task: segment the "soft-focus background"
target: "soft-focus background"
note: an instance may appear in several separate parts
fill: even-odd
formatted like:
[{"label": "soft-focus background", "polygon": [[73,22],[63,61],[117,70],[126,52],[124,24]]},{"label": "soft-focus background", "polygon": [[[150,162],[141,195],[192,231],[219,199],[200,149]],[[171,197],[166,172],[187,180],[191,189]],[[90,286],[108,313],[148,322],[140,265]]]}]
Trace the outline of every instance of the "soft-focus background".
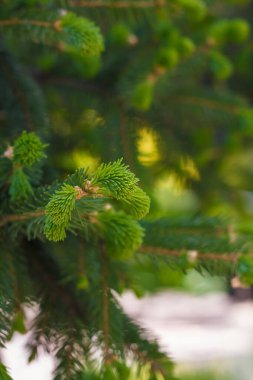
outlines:
[{"label": "soft-focus background", "polygon": [[[128,314],[138,322],[141,326],[146,328],[150,337],[156,337],[160,345],[177,363],[176,374],[188,380],[253,380],[253,302],[248,299],[239,301],[228,296],[222,289],[222,284],[217,280],[203,278],[196,273],[192,272],[187,277],[186,281],[192,290],[190,294],[183,292],[163,292],[139,299],[131,292],[127,292],[119,299]],[[34,380],[51,380],[53,368],[55,364],[51,356],[41,351],[38,359],[28,366],[26,359],[25,344],[27,337],[16,333],[11,341],[3,352],[3,359],[10,369],[14,380]],[[28,317],[32,317],[34,312],[28,311]]]}]

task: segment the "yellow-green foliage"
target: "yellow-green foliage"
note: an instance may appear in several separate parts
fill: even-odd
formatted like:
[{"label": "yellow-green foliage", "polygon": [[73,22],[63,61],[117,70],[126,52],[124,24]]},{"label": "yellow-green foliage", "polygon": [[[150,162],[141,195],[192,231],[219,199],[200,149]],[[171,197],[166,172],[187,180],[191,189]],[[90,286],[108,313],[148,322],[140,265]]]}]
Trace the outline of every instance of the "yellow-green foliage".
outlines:
[{"label": "yellow-green foliage", "polygon": [[63,224],[54,224],[50,218],[46,218],[46,221],[44,229],[45,236],[46,236],[48,240],[56,242],[61,241],[63,241],[66,237],[66,226]]},{"label": "yellow-green foliage", "polygon": [[228,42],[235,43],[240,43],[244,41],[249,37],[250,31],[250,27],[247,21],[240,19],[233,19],[231,20],[222,20],[217,22],[211,26],[209,33],[209,37],[213,38],[216,43],[220,44],[224,44]]},{"label": "yellow-green foliage", "polygon": [[28,178],[26,174],[23,172],[22,168],[16,168],[10,178],[10,182],[9,193],[11,198],[11,202],[17,202],[22,201],[26,199],[31,195],[33,191]]},{"label": "yellow-green foliage", "polygon": [[137,221],[122,211],[118,212],[107,211],[98,215],[98,219],[100,223],[100,227],[103,235],[108,253],[112,256],[116,258],[126,258],[130,257],[137,248],[141,245],[144,234],[143,228],[139,225]]},{"label": "yellow-green foliage", "polygon": [[10,376],[8,375],[6,367],[1,363],[0,364],[0,379],[3,380],[12,380]]},{"label": "yellow-green foliage", "polygon": [[109,33],[109,40],[112,44],[119,45],[123,45],[128,43],[128,39],[131,33],[129,28],[126,24],[120,23],[116,23],[118,24],[113,25]]},{"label": "yellow-green foliage", "polygon": [[134,189],[127,198],[121,200],[121,203],[123,208],[127,213],[132,214],[134,218],[139,219],[143,218],[149,211],[150,205],[150,199],[148,195],[140,188],[136,185]]},{"label": "yellow-green foliage", "polygon": [[154,84],[152,81],[148,80],[144,80],[144,81],[138,83],[134,89],[131,98],[131,102],[132,106],[138,110],[143,111],[145,111],[149,109],[153,100]]},{"label": "yellow-green foliage", "polygon": [[66,42],[71,45],[75,47],[81,54],[86,55],[99,55],[104,49],[104,45],[103,38],[98,27],[91,21],[83,17],[79,17],[73,13],[69,12],[61,18],[60,25],[65,35]]},{"label": "yellow-green foliage", "polygon": [[195,51],[196,47],[194,43],[191,39],[186,37],[181,37],[183,38],[180,38],[177,44],[177,48],[178,52],[182,57],[186,57],[190,55]]},{"label": "yellow-green foliage", "polygon": [[68,222],[71,216],[71,214],[75,206],[76,197],[78,192],[72,185],[64,184],[61,188],[54,193],[46,207],[46,212],[47,216],[51,219],[53,223],[58,224],[64,224]]},{"label": "yellow-green foliage", "polygon": [[[91,176],[89,180],[83,182],[83,189],[64,183],[51,197],[45,209],[46,214],[44,232],[48,239],[54,241],[64,240],[66,236],[66,230],[71,219],[72,213],[76,206],[76,202],[81,192],[83,197],[95,197],[99,191],[99,197],[104,195],[105,199],[109,196],[118,200],[121,206],[130,216],[122,212],[116,212],[112,211],[99,213],[96,217],[105,227],[102,228],[105,235],[105,240],[109,243],[110,251],[115,252],[115,247],[112,243],[110,236],[114,236],[118,227],[118,233],[115,238],[116,246],[120,248],[125,255],[130,255],[136,247],[141,241],[142,233],[142,229],[132,217],[139,219],[148,213],[150,204],[150,200],[146,193],[141,189],[137,185],[138,180],[133,173],[129,170],[128,166],[122,163],[122,158],[112,163],[104,164],[99,166],[95,173]],[[123,242],[127,244],[127,248],[123,246]],[[118,220],[119,226],[115,228]],[[133,231],[132,238],[130,236]]]},{"label": "yellow-green foliage", "polygon": [[162,66],[169,69],[172,68],[177,65],[179,59],[179,55],[177,50],[173,48],[169,47],[164,47],[160,49],[158,53],[157,60],[158,65]]},{"label": "yellow-green foliage", "polygon": [[233,66],[229,59],[224,55],[218,51],[211,51],[209,55],[210,61],[210,68],[215,78],[220,80],[224,80],[228,78],[232,75],[233,71]]},{"label": "yellow-green foliage", "polygon": [[205,3],[201,0],[176,0],[175,2],[183,8],[187,14],[188,15],[192,18],[198,20],[203,19],[207,12],[207,8]]},{"label": "yellow-green foliage", "polygon": [[24,166],[30,166],[39,161],[44,157],[45,157],[44,150],[46,146],[35,133],[31,132],[29,133],[24,130],[20,137],[15,140],[14,147],[14,162],[18,163]]},{"label": "yellow-green foliage", "polygon": [[70,221],[72,212],[75,207],[76,198],[79,191],[72,186],[67,184],[63,184],[61,188],[54,193],[46,207],[46,218],[45,227],[44,231],[46,236],[49,240],[56,241],[63,240],[66,236],[65,229]]},{"label": "yellow-green foliage", "polygon": [[134,174],[129,170],[129,167],[122,162],[122,158],[112,163],[104,164],[100,165],[91,179],[92,185],[97,186],[105,193],[114,197],[117,199],[122,199],[128,196],[133,190],[138,181]]},{"label": "yellow-green foliage", "polygon": [[238,265],[237,270],[239,276],[243,283],[248,284],[246,285],[251,285],[253,281],[253,259],[251,256],[247,255],[241,255],[241,256],[238,261]]}]

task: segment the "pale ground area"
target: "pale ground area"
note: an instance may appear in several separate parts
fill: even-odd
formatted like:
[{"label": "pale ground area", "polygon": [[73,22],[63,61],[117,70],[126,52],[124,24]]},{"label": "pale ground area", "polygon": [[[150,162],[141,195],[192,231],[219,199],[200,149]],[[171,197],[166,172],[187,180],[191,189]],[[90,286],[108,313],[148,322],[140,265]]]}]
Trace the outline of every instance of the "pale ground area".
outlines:
[{"label": "pale ground area", "polygon": [[[198,367],[203,365],[227,367],[231,374],[231,380],[253,380],[253,302],[248,301],[242,302],[233,302],[224,293],[209,294],[202,296],[197,296],[172,292],[160,293],[154,296],[137,299],[132,293],[128,292],[120,299],[127,313],[148,330],[150,335],[156,336],[162,348],[179,364],[178,368],[191,367]],[[41,354],[38,360],[30,365],[26,364],[24,352],[24,337],[16,334],[12,342],[8,344],[4,354],[5,362],[9,368],[14,380],[51,380],[51,373],[53,366],[53,360],[47,355]]]}]

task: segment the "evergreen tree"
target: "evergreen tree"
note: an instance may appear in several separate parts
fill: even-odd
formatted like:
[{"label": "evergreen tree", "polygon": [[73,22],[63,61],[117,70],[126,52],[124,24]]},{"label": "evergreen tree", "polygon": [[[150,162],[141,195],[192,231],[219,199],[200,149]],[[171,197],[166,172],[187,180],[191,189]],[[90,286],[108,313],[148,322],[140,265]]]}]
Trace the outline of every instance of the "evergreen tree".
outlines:
[{"label": "evergreen tree", "polygon": [[[15,331],[26,332],[26,309],[38,304],[38,313],[34,319],[28,344],[29,361],[35,360],[39,346],[52,353],[58,359],[53,380],[149,380],[174,379],[172,361],[147,334],[126,315],[119,304],[118,295],[130,288],[140,296],[151,287],[142,279],[147,267],[156,277],[164,267],[168,276],[194,268],[198,271],[227,277],[236,275],[248,285],[253,279],[252,230],[242,191],[247,172],[231,187],[234,177],[223,175],[245,143],[249,149],[252,142],[253,111],[248,100],[239,93],[231,75],[243,76],[234,60],[239,48],[241,54],[247,52],[250,35],[249,23],[237,14],[245,12],[245,1],[187,0],[91,0],[3,0],[0,10],[0,122],[1,130],[0,153],[0,346],[4,346]],[[191,189],[197,202],[194,206],[162,210],[156,194],[158,179],[171,182],[181,190]],[[233,219],[213,217],[214,210],[228,210]],[[0,363],[0,379],[7,380],[11,378],[4,363]],[[242,212],[248,217],[241,223],[237,216]]]}]

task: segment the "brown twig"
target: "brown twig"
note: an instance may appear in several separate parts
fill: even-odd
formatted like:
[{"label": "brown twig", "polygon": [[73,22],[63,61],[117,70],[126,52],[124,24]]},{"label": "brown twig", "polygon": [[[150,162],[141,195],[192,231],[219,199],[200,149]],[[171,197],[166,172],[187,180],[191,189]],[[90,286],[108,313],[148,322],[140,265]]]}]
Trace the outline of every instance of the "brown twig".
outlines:
[{"label": "brown twig", "polygon": [[226,111],[236,115],[237,114],[241,111],[241,107],[237,106],[238,105],[225,104],[220,102],[202,98],[201,97],[189,96],[188,96],[175,95],[169,96],[173,102],[178,103],[201,106],[211,109],[218,109]]},{"label": "brown twig", "polygon": [[49,28],[54,27],[54,23],[46,21],[35,20],[31,20],[15,18],[14,19],[0,20],[0,26],[7,26],[26,25],[31,25],[36,26],[45,27]]},{"label": "brown twig", "polygon": [[[240,255],[239,253],[230,253],[232,254],[224,253],[206,253],[195,251],[193,251],[197,254],[195,255],[196,259],[207,260],[232,262],[233,263],[237,262],[238,259]],[[152,254],[156,254],[165,256],[169,256],[180,257],[188,251],[189,253],[189,257],[192,251],[188,250],[178,250],[159,247],[149,246],[143,246],[139,248],[138,252]]]},{"label": "brown twig", "polygon": [[22,221],[34,218],[41,216],[45,214],[45,210],[40,209],[40,210],[35,211],[33,212],[29,212],[21,214],[16,214],[4,215],[1,217],[0,218],[0,227],[5,225],[6,224],[14,222]]}]

